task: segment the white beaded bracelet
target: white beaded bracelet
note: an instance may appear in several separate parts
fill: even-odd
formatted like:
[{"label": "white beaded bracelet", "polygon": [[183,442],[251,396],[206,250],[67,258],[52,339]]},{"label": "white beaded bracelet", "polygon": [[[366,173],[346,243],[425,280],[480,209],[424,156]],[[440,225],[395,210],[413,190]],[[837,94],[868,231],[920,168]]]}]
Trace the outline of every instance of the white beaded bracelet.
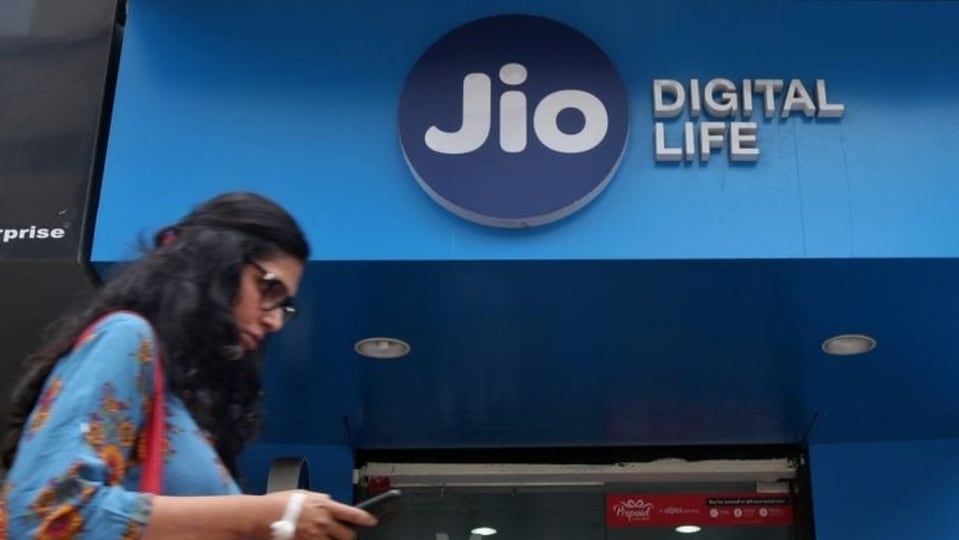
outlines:
[{"label": "white beaded bracelet", "polygon": [[282,519],[271,524],[272,536],[272,540],[292,540],[294,537],[296,526],[306,495],[301,492],[293,492],[287,502]]}]

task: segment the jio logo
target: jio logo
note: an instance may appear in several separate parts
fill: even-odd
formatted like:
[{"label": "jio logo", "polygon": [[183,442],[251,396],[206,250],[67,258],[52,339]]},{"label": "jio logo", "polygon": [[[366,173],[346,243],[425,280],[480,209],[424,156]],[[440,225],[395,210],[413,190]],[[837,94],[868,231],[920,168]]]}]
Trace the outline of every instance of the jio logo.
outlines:
[{"label": "jio logo", "polygon": [[400,99],[399,132],[403,153],[418,183],[433,199],[457,215],[482,224],[503,227],[528,227],[546,224],[568,216],[596,198],[610,182],[622,158],[628,134],[628,104],[624,83],[607,55],[586,36],[569,26],[538,16],[506,15],[481,19],[455,29],[433,44],[419,59],[408,76]]}]

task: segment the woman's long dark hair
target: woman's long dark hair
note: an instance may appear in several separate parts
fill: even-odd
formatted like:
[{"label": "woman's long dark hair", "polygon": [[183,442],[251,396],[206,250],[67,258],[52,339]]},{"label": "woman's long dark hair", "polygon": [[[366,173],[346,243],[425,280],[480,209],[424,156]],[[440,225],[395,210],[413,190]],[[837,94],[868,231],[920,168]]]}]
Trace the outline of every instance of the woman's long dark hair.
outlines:
[{"label": "woman's long dark hair", "polygon": [[26,420],[36,404],[44,383],[59,359],[69,352],[85,327],[104,314],[117,310],[130,310],[139,313],[152,323],[160,343],[169,390],[182,399],[199,425],[211,435],[220,458],[231,472],[236,473],[236,456],[259,429],[258,409],[261,386],[258,354],[243,352],[232,310],[239,290],[241,273],[247,261],[285,253],[304,262],[309,256],[309,246],[298,224],[285,210],[263,196],[247,193],[229,193],[208,201],[176,224],[163,229],[154,237],[154,247],[98,290],[93,299],[77,313],[62,319],[51,328],[51,337],[41,349],[26,359],[26,372],[12,393],[11,422],[2,451],[3,466],[11,468]]}]

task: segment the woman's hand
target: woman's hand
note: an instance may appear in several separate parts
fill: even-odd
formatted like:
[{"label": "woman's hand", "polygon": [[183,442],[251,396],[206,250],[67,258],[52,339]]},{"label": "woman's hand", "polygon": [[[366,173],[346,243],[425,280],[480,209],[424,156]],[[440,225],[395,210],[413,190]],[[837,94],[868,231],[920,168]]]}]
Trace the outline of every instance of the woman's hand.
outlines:
[{"label": "woman's hand", "polygon": [[305,496],[297,522],[294,536],[294,540],[354,540],[356,535],[355,526],[371,526],[376,524],[376,518],[365,511],[333,500],[326,494],[298,490],[271,493],[264,496],[275,510],[275,520],[281,519],[291,495],[298,492]]}]

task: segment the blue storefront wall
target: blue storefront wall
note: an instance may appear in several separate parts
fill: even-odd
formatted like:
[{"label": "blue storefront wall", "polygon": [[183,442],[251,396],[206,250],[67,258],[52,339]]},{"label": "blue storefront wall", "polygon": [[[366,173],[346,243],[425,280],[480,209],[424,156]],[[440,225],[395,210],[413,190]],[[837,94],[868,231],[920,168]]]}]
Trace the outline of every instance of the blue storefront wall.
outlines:
[{"label": "blue storefront wall", "polygon": [[[254,188],[280,199],[304,222],[321,260],[822,258],[956,256],[959,219],[952,202],[959,196],[947,150],[959,118],[959,79],[953,74],[959,43],[950,37],[958,8],[951,2],[733,1],[718,5],[701,2],[518,2],[503,0],[471,4],[286,2],[231,4],[228,15],[219,4],[137,1],[130,8],[93,259],[114,261],[130,255],[130,226],[154,227],[185,210],[199,198],[227,189]],[[605,192],[589,207],[550,228],[504,232],[453,219],[420,190],[405,166],[397,138],[397,105],[406,75],[421,53],[439,37],[461,24],[483,16],[519,11],[547,16],[574,26],[605,50],[619,70],[630,96],[630,137],[621,168]],[[656,165],[653,156],[652,79],[707,79],[802,79],[811,90],[817,78],[826,79],[830,100],[847,105],[841,120],[759,119],[760,161],[754,165],[729,165],[723,153],[704,165]],[[671,124],[673,138],[681,127]]]},{"label": "blue storefront wall", "polygon": [[[947,390],[955,369],[943,367],[949,375],[915,375],[936,384],[934,422],[925,424],[922,383],[902,377],[822,364],[818,352],[799,347],[768,315],[802,323],[815,338],[823,320],[840,312],[828,300],[849,289],[818,286],[838,275],[874,308],[893,309],[901,299],[889,287],[903,286],[919,275],[948,280],[950,267],[936,264],[959,256],[959,189],[949,157],[959,120],[959,41],[950,36],[959,16],[959,4],[947,2],[785,1],[518,2],[503,0],[469,4],[280,1],[217,3],[139,0],[130,4],[92,258],[100,267],[135,256],[135,236],[172,221],[199,200],[224,190],[251,189],[276,198],[298,216],[316,250],[307,275],[349,284],[367,271],[371,281],[351,285],[402,297],[404,284],[423,285],[421,268],[440,275],[464,277],[463,290],[504,268],[442,274],[443,263],[517,262],[531,289],[538,287],[528,262],[606,261],[581,273],[560,265],[550,285],[563,285],[580,276],[597,289],[610,274],[625,282],[640,274],[651,284],[673,283],[648,297],[675,321],[700,305],[725,304],[750,328],[776,327],[785,340],[765,345],[763,376],[744,357],[751,350],[714,330],[726,364],[717,366],[709,344],[686,350],[682,370],[657,367],[647,389],[689,384],[700,407],[784,405],[781,416],[763,409],[726,432],[720,415],[680,438],[637,435],[616,439],[573,404],[604,398],[609,385],[587,382],[584,392],[570,396],[547,385],[511,389],[533,397],[516,403],[569,415],[570,438],[561,439],[562,415],[540,422],[549,431],[521,440],[511,430],[468,431],[486,409],[437,408],[422,421],[465,425],[443,439],[423,438],[435,446],[470,444],[800,442],[811,426],[816,511],[831,507],[818,538],[842,538],[836,521],[843,519],[840,479],[857,479],[864,491],[883,491],[883,479],[816,465],[818,444],[846,444],[857,453],[882,457],[883,415],[868,413],[890,383],[911,403],[893,416],[896,439],[950,435],[957,408]],[[422,52],[452,28],[481,17],[514,12],[542,15],[572,26],[596,41],[619,70],[629,97],[629,136],[621,167],[598,199],[567,219],[539,228],[506,231],[473,224],[442,209],[419,188],[405,163],[397,135],[397,107],[406,76]],[[340,463],[355,447],[408,444],[407,434],[367,420],[379,414],[421,414],[424,402],[401,387],[417,379],[393,378],[400,391],[360,368],[349,353],[332,353],[313,338],[357,334],[350,321],[383,318],[358,312],[377,309],[379,298],[329,298],[314,293],[307,305],[349,315],[305,322],[274,350],[266,383],[278,421],[248,459],[257,472],[267,456],[316,447],[314,459]],[[654,158],[652,79],[801,79],[812,92],[817,79],[826,80],[830,102],[846,105],[840,119],[764,118],[757,113],[759,161],[731,164],[722,150],[707,163],[659,164]],[[615,287],[583,296],[629,324],[643,302],[618,304]],[[534,312],[558,324],[571,336],[590,332],[553,298]],[[590,365],[561,364],[556,385],[613,363],[599,354]],[[744,265],[745,273],[719,269],[718,284],[700,283],[685,261],[715,273],[718,260]],[[441,296],[404,299],[432,315],[422,326],[447,319]],[[927,280],[919,306],[937,309],[922,316],[939,321],[955,312],[935,302],[937,286]],[[709,384],[722,372],[742,373],[733,394]],[[881,366],[901,367],[914,353],[893,346]],[[794,306],[765,295],[798,282]],[[334,480],[316,486],[348,498],[346,474]],[[488,359],[507,371],[516,359],[487,347]],[[421,263],[404,282],[386,263]],[[486,336],[508,343],[519,336],[505,323]],[[687,114],[665,122],[675,146]],[[945,367],[948,351],[937,349],[924,356]],[[751,404],[739,397],[774,379]],[[888,326],[911,319],[902,312],[880,321]],[[466,369],[442,364],[452,382]],[[525,346],[532,363],[545,360],[532,345]],[[919,341],[924,327],[917,323],[906,334]],[[437,365],[421,357],[422,378]],[[500,394],[474,393],[487,403],[503,398]],[[504,317],[491,302],[486,318]],[[516,300],[508,285],[494,291]],[[500,285],[516,276],[508,266]],[[694,317],[701,330],[711,317]],[[668,262],[658,270],[642,263]]]},{"label": "blue storefront wall", "polygon": [[935,540],[955,538],[959,532],[959,518],[955,511],[959,496],[959,463],[956,458],[959,453],[959,439],[815,445],[810,453],[814,479],[816,538],[852,540],[895,540],[910,538]]}]

